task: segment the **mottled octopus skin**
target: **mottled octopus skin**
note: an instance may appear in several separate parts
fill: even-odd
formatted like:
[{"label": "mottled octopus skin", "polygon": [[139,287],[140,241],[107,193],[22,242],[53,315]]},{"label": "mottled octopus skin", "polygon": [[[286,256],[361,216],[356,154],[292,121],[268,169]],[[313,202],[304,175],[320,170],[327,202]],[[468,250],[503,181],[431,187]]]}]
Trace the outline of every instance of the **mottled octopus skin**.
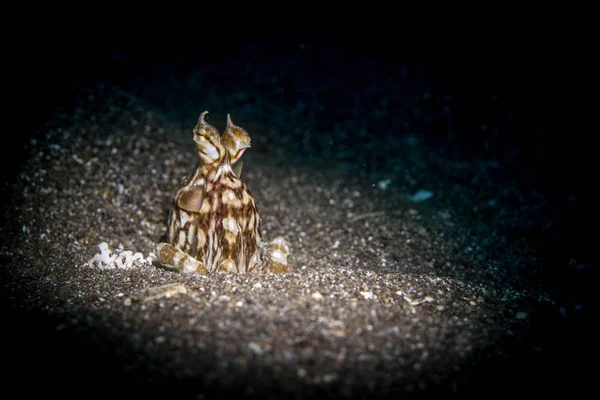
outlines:
[{"label": "mottled octopus skin", "polygon": [[205,111],[201,115],[194,129],[193,139],[196,145],[200,160],[193,172],[182,183],[177,193],[169,216],[168,235],[168,243],[162,242],[156,246],[155,252],[161,264],[179,272],[204,274],[217,272],[230,273],[281,273],[288,272],[287,259],[289,252],[289,244],[282,236],[265,245],[261,243],[261,221],[252,194],[244,182],[240,179],[241,169],[241,156],[250,145],[250,137],[245,130],[234,125],[228,114],[226,131],[220,137],[215,127],[204,121]]}]

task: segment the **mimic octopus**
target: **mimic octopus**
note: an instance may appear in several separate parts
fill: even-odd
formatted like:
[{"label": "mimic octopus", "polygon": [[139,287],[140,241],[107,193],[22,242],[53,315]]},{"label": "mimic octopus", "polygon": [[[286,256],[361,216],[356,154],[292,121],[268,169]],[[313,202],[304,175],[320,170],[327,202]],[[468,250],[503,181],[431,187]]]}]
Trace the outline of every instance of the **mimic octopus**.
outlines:
[{"label": "mimic octopus", "polygon": [[228,114],[225,132],[220,136],[216,128],[205,121],[206,111],[201,114],[193,132],[193,137],[200,160],[191,175],[184,179],[175,196],[168,223],[168,241],[156,244],[155,253],[162,265],[179,272],[188,273],[207,274],[216,272],[227,273],[282,273],[290,271],[286,261],[290,251],[289,242],[280,236],[268,243],[261,243],[261,221],[253,196],[245,183],[240,179],[242,163],[241,158],[246,149],[250,147],[250,136],[244,129],[233,124]]}]

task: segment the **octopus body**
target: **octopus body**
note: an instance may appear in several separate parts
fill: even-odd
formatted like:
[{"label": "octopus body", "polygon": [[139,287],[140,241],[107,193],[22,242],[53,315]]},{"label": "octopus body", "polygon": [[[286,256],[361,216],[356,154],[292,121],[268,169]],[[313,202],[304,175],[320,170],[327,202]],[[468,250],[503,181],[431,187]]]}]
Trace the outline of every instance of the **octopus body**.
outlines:
[{"label": "octopus body", "polygon": [[228,114],[226,129],[221,137],[215,128],[204,120],[206,111],[201,114],[193,132],[193,137],[200,160],[193,172],[182,183],[176,195],[169,215],[168,232],[168,242],[158,243],[155,250],[160,264],[180,272],[206,274],[215,272],[232,273],[279,273],[288,272],[287,259],[290,244],[281,236],[266,244],[261,241],[261,221],[253,196],[244,182],[240,179],[242,163],[240,159],[246,149],[250,147],[250,137],[244,129],[234,125]]}]

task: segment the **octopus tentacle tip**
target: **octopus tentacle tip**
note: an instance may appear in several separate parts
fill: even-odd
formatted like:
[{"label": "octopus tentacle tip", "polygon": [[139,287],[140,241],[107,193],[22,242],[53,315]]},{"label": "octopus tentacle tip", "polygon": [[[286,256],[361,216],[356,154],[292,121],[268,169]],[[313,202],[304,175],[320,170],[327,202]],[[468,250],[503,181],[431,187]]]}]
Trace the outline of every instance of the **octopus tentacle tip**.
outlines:
[{"label": "octopus tentacle tip", "polygon": [[205,115],[208,114],[208,111],[203,111],[205,112],[202,112],[199,118],[198,122],[201,123],[205,123],[204,118]]}]

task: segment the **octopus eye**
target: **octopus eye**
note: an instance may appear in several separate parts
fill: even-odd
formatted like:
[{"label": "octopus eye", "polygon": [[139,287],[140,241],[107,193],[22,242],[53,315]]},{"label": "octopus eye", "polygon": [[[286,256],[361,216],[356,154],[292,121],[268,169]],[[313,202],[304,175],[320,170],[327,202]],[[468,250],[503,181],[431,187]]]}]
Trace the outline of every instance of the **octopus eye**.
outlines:
[{"label": "octopus eye", "polygon": [[199,155],[201,159],[204,163],[210,164],[221,159],[221,146],[218,132],[215,127],[207,123],[204,119],[204,116],[209,112],[205,111],[200,116],[198,122],[195,127],[193,139],[196,144]]},{"label": "octopus eye", "polygon": [[227,127],[221,138],[221,142],[229,154],[230,158],[232,164],[236,163],[241,157],[246,149],[250,147],[251,140],[249,134],[244,129],[233,124],[228,113],[227,120]]},{"label": "octopus eye", "polygon": [[208,164],[212,163],[220,159],[220,155],[219,150],[212,142],[208,140],[204,137],[200,137],[196,140],[197,146],[197,150],[202,161]]}]

